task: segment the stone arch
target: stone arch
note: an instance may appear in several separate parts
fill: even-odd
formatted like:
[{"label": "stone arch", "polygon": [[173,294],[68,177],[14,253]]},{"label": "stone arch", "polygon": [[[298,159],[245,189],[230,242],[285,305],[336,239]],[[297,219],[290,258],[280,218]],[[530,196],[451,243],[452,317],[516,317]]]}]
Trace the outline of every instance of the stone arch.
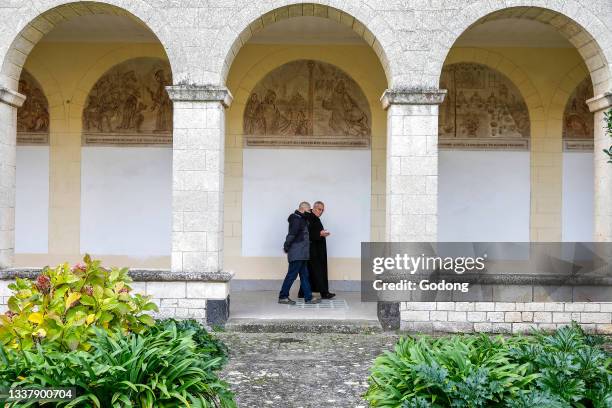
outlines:
[{"label": "stone arch", "polygon": [[505,0],[478,0],[463,9],[457,17],[454,24],[448,27],[440,46],[431,51],[430,57],[434,61],[431,74],[439,76],[445,57],[450,51],[457,38],[471,27],[485,22],[508,18],[518,18],[536,21],[552,26],[573,45],[582,57],[590,73],[595,90],[595,94],[601,94],[609,90],[612,85],[610,66],[612,59],[612,37],[606,34],[609,30],[596,14],[591,12],[576,0],[570,0],[563,2],[549,2],[547,8],[533,7],[532,2],[524,0],[516,2],[513,7],[507,7]]},{"label": "stone arch", "polygon": [[231,22],[227,32],[223,33],[217,41],[216,49],[222,50],[217,68],[221,74],[220,82],[225,82],[232,63],[241,48],[253,35],[267,26],[279,21],[290,18],[306,16],[311,16],[331,19],[352,29],[371,47],[377,55],[385,73],[390,88],[394,84],[393,78],[400,70],[399,65],[400,61],[401,45],[393,36],[393,28],[383,19],[379,17],[373,19],[365,9],[346,3],[347,11],[325,4],[303,3],[286,5],[278,8],[261,11],[261,6],[256,3],[252,3],[241,11],[239,16]]},{"label": "stone arch", "polygon": [[22,26],[5,52],[0,71],[0,85],[10,89],[15,89],[22,69],[29,54],[36,44],[57,25],[72,18],[84,15],[92,15],[101,14],[123,16],[127,16],[139,24],[154,32],[167,54],[168,50],[166,46],[171,41],[163,41],[159,35],[163,32],[154,18],[153,6],[135,7],[134,2],[127,0],[79,1],[53,0],[43,12],[30,8],[25,9],[24,21],[29,21]]}]

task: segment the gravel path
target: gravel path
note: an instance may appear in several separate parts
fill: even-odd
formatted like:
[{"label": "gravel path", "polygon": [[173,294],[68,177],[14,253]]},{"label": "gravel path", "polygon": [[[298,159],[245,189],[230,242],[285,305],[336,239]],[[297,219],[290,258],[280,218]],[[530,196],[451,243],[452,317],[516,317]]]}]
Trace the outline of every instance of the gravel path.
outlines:
[{"label": "gravel path", "polygon": [[367,403],[360,397],[367,390],[367,377],[373,359],[383,351],[391,349],[399,336],[392,334],[366,334],[254,333],[226,332],[217,334],[219,338],[227,344],[230,350],[230,360],[221,374],[222,378],[229,382],[236,395],[238,406],[242,408],[278,407],[287,408],[333,407],[344,408],[367,407]]}]

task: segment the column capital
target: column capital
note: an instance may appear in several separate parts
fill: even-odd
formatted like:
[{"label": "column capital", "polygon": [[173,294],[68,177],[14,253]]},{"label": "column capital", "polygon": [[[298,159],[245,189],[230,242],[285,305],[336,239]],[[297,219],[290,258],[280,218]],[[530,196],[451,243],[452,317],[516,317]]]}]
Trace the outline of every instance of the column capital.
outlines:
[{"label": "column capital", "polygon": [[607,91],[603,93],[592,98],[587,100],[586,102],[589,108],[592,113],[598,112],[612,107],[612,91]]},{"label": "column capital", "polygon": [[218,101],[226,108],[230,106],[233,98],[232,94],[227,87],[215,85],[174,85],[165,87],[169,96],[173,101],[194,102],[209,102]]},{"label": "column capital", "polygon": [[20,93],[4,87],[0,87],[0,102],[16,108],[18,108],[22,106],[26,98],[26,96]]},{"label": "column capital", "polygon": [[448,90],[433,88],[426,89],[422,88],[413,88],[409,89],[386,89],[381,98],[382,107],[386,110],[391,105],[397,104],[404,105],[439,105],[443,102]]}]

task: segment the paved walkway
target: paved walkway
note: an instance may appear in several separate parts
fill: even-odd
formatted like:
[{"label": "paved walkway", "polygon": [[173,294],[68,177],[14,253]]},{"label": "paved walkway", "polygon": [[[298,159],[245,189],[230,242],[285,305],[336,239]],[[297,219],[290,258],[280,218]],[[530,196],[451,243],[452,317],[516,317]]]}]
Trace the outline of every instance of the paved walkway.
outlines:
[{"label": "paved walkway", "polygon": [[336,297],[332,300],[323,300],[319,305],[305,305],[302,299],[297,298],[298,285],[294,284],[290,297],[298,302],[296,306],[278,305],[278,291],[236,291],[231,294],[231,318],[306,320],[312,319],[361,320],[370,320],[377,321],[377,306],[375,302],[361,302],[361,292],[336,292]]},{"label": "paved walkway", "polygon": [[238,406],[246,408],[274,407],[283,408],[346,408],[367,407],[367,403],[360,397],[367,390],[367,380],[369,369],[374,358],[384,350],[391,350],[397,339],[398,335],[377,333],[372,334],[260,333],[226,332],[217,334],[219,338],[227,344],[230,350],[230,360],[220,376],[229,382],[236,395]]}]

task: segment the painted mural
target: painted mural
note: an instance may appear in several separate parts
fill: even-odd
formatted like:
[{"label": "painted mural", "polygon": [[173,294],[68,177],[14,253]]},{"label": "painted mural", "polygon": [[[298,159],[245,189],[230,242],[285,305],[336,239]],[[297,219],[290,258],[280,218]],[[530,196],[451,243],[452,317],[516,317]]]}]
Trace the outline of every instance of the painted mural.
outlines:
[{"label": "painted mural", "polygon": [[44,94],[41,86],[31,74],[24,69],[20,77],[18,91],[22,94],[26,96],[24,103],[18,110],[17,115],[17,145],[49,145],[49,107],[47,99]]},{"label": "painted mural", "polygon": [[333,65],[313,60],[298,60],[283,65],[270,72],[253,89],[246,104],[243,118],[244,146],[255,147],[259,146],[340,147],[369,147],[371,133],[371,114],[367,100],[357,83],[345,73]]},{"label": "painted mural", "polygon": [[518,89],[509,79],[499,72],[483,65],[471,63],[459,63],[446,66],[443,70],[440,83],[441,88],[449,90],[447,96],[439,109],[439,147],[443,149],[488,150],[529,150],[530,122],[528,109]]},{"label": "painted mural", "polygon": [[165,87],[172,83],[169,65],[164,61],[153,58],[135,58],[117,65],[104,74],[94,85],[87,98],[83,113],[83,133],[82,144],[89,145],[170,145],[172,141],[172,104]]},{"label": "painted mural", "polygon": [[592,151],[594,143],[594,116],[589,109],[586,100],[592,98],[594,94],[592,83],[590,77],[587,77],[575,88],[569,98],[564,111],[563,122],[563,142],[564,150],[569,151]]}]

